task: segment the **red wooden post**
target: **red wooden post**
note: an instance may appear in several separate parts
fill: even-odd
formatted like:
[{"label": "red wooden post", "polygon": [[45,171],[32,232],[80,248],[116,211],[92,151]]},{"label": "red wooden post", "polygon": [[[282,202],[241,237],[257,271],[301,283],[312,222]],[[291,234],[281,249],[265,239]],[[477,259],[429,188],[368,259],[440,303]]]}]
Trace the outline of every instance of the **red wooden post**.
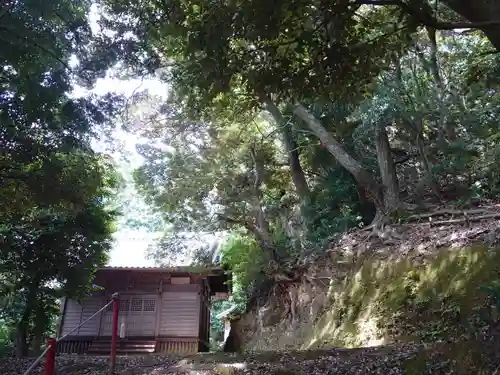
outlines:
[{"label": "red wooden post", "polygon": [[56,351],[56,347],[57,343],[55,338],[51,338],[47,340],[48,350],[46,354],[45,369],[45,375],[54,375],[55,373],[55,365]]},{"label": "red wooden post", "polygon": [[112,297],[113,299],[113,309],[112,332],[112,336],[111,351],[109,371],[109,375],[114,375],[116,360],[117,339],[118,333],[118,325],[119,307],[120,303],[118,293],[114,293]]}]

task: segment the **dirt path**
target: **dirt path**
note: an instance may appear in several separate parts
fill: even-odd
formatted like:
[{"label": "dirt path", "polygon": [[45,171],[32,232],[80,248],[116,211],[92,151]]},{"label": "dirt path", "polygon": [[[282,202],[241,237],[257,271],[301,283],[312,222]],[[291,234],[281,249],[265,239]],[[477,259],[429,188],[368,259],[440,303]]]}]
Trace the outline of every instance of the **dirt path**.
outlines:
[{"label": "dirt path", "polygon": [[[116,374],[121,375],[249,375],[314,375],[318,374],[345,375],[363,374],[404,375],[436,374],[491,375],[500,375],[500,353],[490,351],[487,343],[473,345],[461,343],[435,345],[428,347],[422,345],[392,346],[356,349],[338,349],[307,351],[268,352],[237,354],[214,353],[185,356],[125,356],[117,358]],[[108,358],[92,356],[58,356],[56,375],[107,375]],[[0,366],[0,375],[20,375],[30,365],[31,359],[1,359]],[[44,374],[41,366],[32,373],[38,375]]]}]

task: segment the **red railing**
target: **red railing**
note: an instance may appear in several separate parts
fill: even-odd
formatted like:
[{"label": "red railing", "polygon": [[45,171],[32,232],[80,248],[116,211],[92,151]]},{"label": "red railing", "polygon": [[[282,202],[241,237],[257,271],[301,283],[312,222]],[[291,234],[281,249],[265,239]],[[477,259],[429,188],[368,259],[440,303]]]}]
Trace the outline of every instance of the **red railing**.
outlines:
[{"label": "red railing", "polygon": [[52,338],[48,339],[46,348],[27,370],[25,371],[23,375],[29,375],[31,372],[42,360],[45,356],[45,375],[55,375],[55,361],[57,349],[57,343],[64,340],[68,336],[77,330],[89,321],[106,309],[109,305],[113,305],[112,336],[109,370],[109,375],[113,375],[115,371],[116,359],[117,338],[119,307],[119,297],[118,293],[114,293],[111,301],[104,306],[90,317],[66,334],[56,339]]}]

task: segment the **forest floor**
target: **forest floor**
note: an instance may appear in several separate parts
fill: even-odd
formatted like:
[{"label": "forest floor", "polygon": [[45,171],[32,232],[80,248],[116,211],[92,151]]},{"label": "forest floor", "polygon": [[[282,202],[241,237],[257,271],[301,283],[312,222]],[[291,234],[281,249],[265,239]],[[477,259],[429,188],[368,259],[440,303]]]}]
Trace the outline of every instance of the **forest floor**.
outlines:
[{"label": "forest floor", "polygon": [[359,229],[354,229],[346,233],[332,245],[331,252],[355,250],[360,251],[365,255],[377,258],[379,254],[383,259],[388,254],[396,257],[419,254],[425,255],[438,252],[444,248],[462,248],[479,244],[491,247],[500,244],[500,202],[484,202],[478,205],[465,208],[447,207],[435,207],[432,211],[408,216],[396,219],[382,231],[375,231],[369,226]]},{"label": "forest floor", "polygon": [[366,262],[380,266],[380,262],[392,264],[402,260],[409,262],[414,266],[422,266],[428,264],[437,257],[442,257],[444,253],[469,248],[494,249],[500,247],[500,202],[494,202],[490,201],[465,208],[455,207],[436,207],[431,211],[412,215],[393,220],[392,224],[386,226],[381,230],[376,230],[369,225],[360,229],[353,229],[345,233],[332,243],[330,249],[316,257],[304,257],[301,270],[304,272],[315,273],[315,269],[327,269],[329,277],[333,277],[340,280],[353,271],[352,267]]},{"label": "forest floor", "polygon": [[[302,374],[313,375],[320,374],[343,375],[360,374],[409,375],[432,374],[495,375],[500,374],[500,357],[491,344],[485,343],[471,345],[443,343],[430,345],[405,345],[350,349],[332,349],[324,350],[248,353],[244,354],[210,353],[186,356],[162,356],[158,355],[136,356],[121,356],[117,358],[116,374],[125,375],[244,375],[297,375]],[[89,356],[63,355],[58,357],[56,375],[107,375],[109,358],[104,356]],[[0,361],[0,374],[5,375],[21,375],[33,360],[11,358]],[[32,372],[37,375],[43,374],[43,366],[41,365]]]}]

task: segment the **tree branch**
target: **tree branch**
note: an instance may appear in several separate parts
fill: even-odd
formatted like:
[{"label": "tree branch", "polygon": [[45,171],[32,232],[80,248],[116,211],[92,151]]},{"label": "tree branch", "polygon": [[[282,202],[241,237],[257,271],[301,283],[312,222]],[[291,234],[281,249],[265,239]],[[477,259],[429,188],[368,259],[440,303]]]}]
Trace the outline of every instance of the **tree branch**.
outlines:
[{"label": "tree branch", "polygon": [[466,29],[482,29],[496,27],[500,27],[500,20],[492,20],[494,21],[474,22],[441,22],[437,21],[433,24],[428,24],[424,26],[432,27],[439,30]]},{"label": "tree branch", "polygon": [[408,4],[400,0],[357,0],[355,4],[379,6],[397,6],[401,8],[414,18],[423,26],[431,27],[440,30],[467,29],[480,29],[491,28],[500,26],[500,20],[485,21],[479,22],[442,22],[437,20],[429,15],[425,14],[413,8]]},{"label": "tree branch", "polygon": [[383,6],[392,5],[396,6],[400,4],[399,3],[397,0],[359,0],[354,2],[356,3],[354,4],[365,5]]}]

